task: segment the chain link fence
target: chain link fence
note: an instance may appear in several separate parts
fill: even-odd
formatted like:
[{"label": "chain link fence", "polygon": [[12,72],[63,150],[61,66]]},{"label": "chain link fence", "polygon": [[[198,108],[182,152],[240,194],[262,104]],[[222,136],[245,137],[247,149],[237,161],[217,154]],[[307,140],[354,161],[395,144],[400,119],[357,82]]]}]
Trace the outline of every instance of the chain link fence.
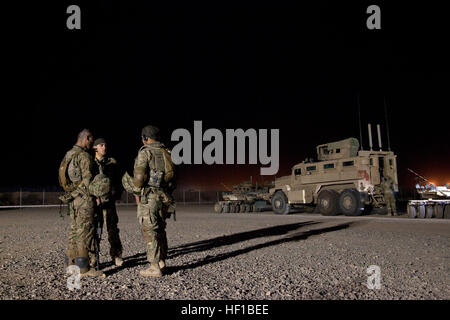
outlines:
[{"label": "chain link fence", "polygon": [[[0,191],[0,208],[14,208],[37,207],[46,207],[61,206],[61,201],[57,198],[64,192],[55,188],[44,188],[40,189],[32,188],[19,188],[14,191]],[[212,204],[222,199],[222,190],[213,190],[203,191],[188,189],[176,189],[173,195],[177,203],[182,204]],[[119,205],[136,205],[134,195],[124,191],[121,198],[117,203]]]}]

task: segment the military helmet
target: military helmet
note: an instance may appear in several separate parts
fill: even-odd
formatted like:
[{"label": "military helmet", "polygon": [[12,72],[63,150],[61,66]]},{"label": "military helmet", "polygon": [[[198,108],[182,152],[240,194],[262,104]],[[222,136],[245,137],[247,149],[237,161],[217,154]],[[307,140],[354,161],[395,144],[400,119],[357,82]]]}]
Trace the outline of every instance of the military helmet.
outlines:
[{"label": "military helmet", "polygon": [[89,194],[90,194],[96,197],[102,197],[107,196],[111,189],[111,180],[105,175],[101,173],[96,175],[89,185]]},{"label": "military helmet", "polygon": [[136,187],[133,182],[133,178],[127,172],[123,175],[122,180],[122,184],[125,190],[129,193],[137,194],[140,193],[140,188]]},{"label": "military helmet", "polygon": [[141,132],[141,136],[144,136],[155,140],[159,139],[159,128],[156,127],[151,125],[148,125],[144,127]]}]

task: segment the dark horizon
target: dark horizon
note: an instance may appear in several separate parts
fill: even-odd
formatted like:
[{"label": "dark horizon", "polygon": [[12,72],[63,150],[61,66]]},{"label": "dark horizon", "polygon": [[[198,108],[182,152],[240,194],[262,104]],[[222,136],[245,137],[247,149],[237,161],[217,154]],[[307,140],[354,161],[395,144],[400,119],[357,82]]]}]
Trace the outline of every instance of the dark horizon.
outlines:
[{"label": "dark horizon", "polygon": [[[450,182],[449,124],[445,112],[448,107],[448,69],[444,10],[389,4],[376,1],[382,9],[382,30],[367,30],[365,8],[372,3],[344,4],[322,1],[307,5],[288,2],[227,4],[223,5],[206,3],[159,5],[112,4],[107,1],[61,1],[53,4],[29,3],[30,17],[17,30],[13,42],[16,52],[12,64],[15,69],[8,82],[13,85],[10,102],[3,106],[4,125],[0,129],[5,141],[1,159],[4,172],[0,187],[52,186],[58,184],[57,171],[62,158],[75,142],[78,131],[86,127],[109,141],[112,155],[130,172],[139,147],[141,128],[149,123],[160,127],[170,147],[170,133],[177,128],[185,128],[192,132],[194,120],[202,120],[204,128],[231,129],[280,129],[280,169],[276,177],[289,174],[291,167],[308,157],[315,157],[315,145],[352,137],[359,138],[358,111],[358,94],[360,98],[363,145],[367,150],[367,123],[382,125],[383,149],[387,149],[384,98],[387,103],[391,148],[397,155],[399,187],[413,187],[414,176],[406,170],[410,168],[440,185]],[[254,181],[260,181],[259,165],[181,165],[179,172],[179,184],[215,188],[238,183],[253,176]],[[79,4],[82,9],[82,30],[67,30],[65,9],[70,4]]]}]

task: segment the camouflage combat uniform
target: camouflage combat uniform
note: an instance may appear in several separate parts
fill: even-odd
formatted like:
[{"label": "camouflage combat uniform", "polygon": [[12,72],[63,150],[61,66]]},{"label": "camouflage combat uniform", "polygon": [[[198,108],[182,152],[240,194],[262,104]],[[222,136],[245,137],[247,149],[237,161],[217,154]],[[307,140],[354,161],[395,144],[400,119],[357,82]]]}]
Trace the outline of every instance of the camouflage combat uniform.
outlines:
[{"label": "camouflage combat uniform", "polygon": [[[156,188],[148,186],[148,179],[144,179],[146,184],[141,189],[141,199],[138,205],[137,216],[140,224],[142,233],[147,247],[147,259],[151,265],[156,266],[162,261],[166,260],[168,247],[167,238],[165,230],[166,226],[166,222],[167,204],[171,196],[164,189],[164,187]],[[162,157],[162,152],[158,149],[165,146],[159,142],[155,142],[148,145],[145,145],[140,149],[134,165],[134,181],[140,176],[144,176],[149,177],[150,169],[164,168],[164,160]]]},{"label": "camouflage combat uniform", "polygon": [[105,156],[102,160],[95,158],[95,168],[94,170],[95,174],[102,173],[112,180],[112,191],[103,199],[101,199],[101,207],[96,207],[97,214],[101,209],[103,217],[102,221],[106,224],[106,228],[108,233],[108,239],[110,246],[110,255],[114,262],[115,257],[122,257],[122,244],[119,236],[118,221],[118,217],[115,202],[116,200],[120,199],[122,188],[120,182],[119,170],[117,162],[114,158]]},{"label": "camouflage combat uniform", "polygon": [[396,216],[397,214],[396,206],[396,202],[394,194],[394,186],[393,181],[392,179],[388,177],[381,183],[381,186],[385,201],[388,212],[387,214],[391,217],[392,213]]},{"label": "camouflage combat uniform", "polygon": [[69,204],[70,220],[69,243],[67,254],[69,260],[68,264],[74,264],[75,258],[88,258],[92,267],[96,263],[94,241],[94,201],[93,197],[89,195],[88,188],[93,176],[93,161],[91,156],[86,150],[76,144],[71,150],[67,152],[66,157],[70,157],[75,154],[67,169],[68,175],[73,184],[77,185],[76,189],[71,192],[72,200]]}]

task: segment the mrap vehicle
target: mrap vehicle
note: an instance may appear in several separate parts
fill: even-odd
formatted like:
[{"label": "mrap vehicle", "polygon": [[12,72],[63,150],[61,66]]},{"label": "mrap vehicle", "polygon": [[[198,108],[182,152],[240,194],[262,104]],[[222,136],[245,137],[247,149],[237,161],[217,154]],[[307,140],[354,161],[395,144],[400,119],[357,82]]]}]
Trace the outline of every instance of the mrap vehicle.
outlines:
[{"label": "mrap vehicle", "polygon": [[340,213],[350,216],[360,215],[368,208],[385,206],[385,201],[381,187],[382,177],[389,177],[393,180],[394,191],[398,193],[398,185],[396,155],[390,151],[359,150],[360,144],[356,138],[350,138],[340,141],[317,145],[317,162],[309,159],[295,165],[292,169],[291,175],[275,179],[275,187],[270,190],[272,208],[275,213],[286,214],[295,207],[314,206],[323,215],[336,215]]}]

